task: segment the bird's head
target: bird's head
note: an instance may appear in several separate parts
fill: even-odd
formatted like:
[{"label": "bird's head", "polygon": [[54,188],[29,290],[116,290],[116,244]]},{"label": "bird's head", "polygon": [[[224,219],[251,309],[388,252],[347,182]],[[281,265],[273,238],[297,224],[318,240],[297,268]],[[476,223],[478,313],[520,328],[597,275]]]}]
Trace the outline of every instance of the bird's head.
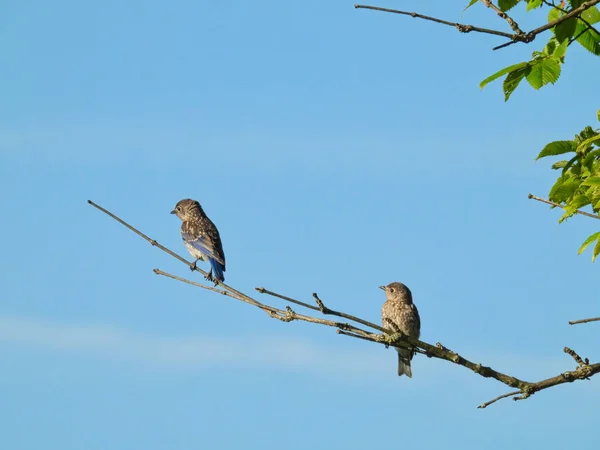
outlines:
[{"label": "bird's head", "polygon": [[410,290],[407,286],[402,283],[398,282],[393,282],[385,286],[379,286],[380,289],[384,290],[386,294],[386,298],[389,300],[396,300],[401,301],[408,304],[412,304],[412,294]]},{"label": "bird's head", "polygon": [[171,211],[171,214],[174,214],[182,220],[186,220],[200,213],[202,209],[198,201],[190,199],[183,199],[176,204],[175,209]]}]

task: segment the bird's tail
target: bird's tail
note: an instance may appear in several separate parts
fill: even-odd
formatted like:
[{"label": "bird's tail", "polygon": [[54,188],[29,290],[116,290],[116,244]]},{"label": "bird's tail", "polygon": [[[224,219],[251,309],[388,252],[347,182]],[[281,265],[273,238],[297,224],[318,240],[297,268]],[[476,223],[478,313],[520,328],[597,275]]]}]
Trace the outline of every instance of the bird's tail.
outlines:
[{"label": "bird's tail", "polygon": [[411,355],[411,351],[407,349],[398,349],[398,376],[407,375],[407,377],[412,378],[411,361],[410,363]]},{"label": "bird's tail", "polygon": [[223,283],[224,279],[225,266],[219,262],[212,258],[210,258],[209,261],[213,272],[213,276],[218,280]]}]

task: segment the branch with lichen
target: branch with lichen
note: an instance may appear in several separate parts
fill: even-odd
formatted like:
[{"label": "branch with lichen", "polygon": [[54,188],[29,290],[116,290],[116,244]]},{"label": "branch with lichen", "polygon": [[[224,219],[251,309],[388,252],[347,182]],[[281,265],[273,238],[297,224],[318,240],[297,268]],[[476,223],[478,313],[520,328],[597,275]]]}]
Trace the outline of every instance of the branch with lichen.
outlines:
[{"label": "branch with lichen", "polygon": [[[349,322],[342,322],[315,317],[296,312],[289,305],[282,309],[261,302],[221,282],[214,286],[208,286],[165,272],[159,269],[154,269],[154,273],[246,303],[263,311],[271,317],[284,322],[300,321],[335,328],[338,334],[389,346],[410,348],[429,357],[445,360],[464,367],[485,378],[492,378],[516,390],[498,397],[479,406],[483,408],[503,398],[511,397],[515,400],[525,399],[537,392],[558,385],[577,380],[587,379],[600,372],[600,363],[590,364],[587,358],[583,359],[572,350],[565,347],[564,351],[573,357],[579,366],[575,369],[538,382],[528,382],[500,372],[489,367],[469,360],[439,343],[432,345],[401,333],[395,333],[380,326],[355,316],[327,307],[317,294],[313,294],[315,305],[282,295],[261,287],[254,288],[261,294],[272,296],[313,311],[318,311],[325,315],[343,318]],[[201,274],[206,275],[204,271],[189,261],[167,248],[104,208],[89,200],[89,204],[112,218],[148,242]],[[355,325],[359,324],[368,329]]]}]

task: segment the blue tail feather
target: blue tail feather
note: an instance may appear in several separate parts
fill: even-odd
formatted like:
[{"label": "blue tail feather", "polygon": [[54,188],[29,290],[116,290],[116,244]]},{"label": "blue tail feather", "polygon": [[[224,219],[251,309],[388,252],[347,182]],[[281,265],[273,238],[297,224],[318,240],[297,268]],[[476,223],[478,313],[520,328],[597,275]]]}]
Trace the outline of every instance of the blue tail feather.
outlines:
[{"label": "blue tail feather", "polygon": [[212,258],[208,258],[213,272],[213,276],[218,280],[222,282],[224,281],[224,276],[223,272],[225,271],[225,266],[219,262]]}]

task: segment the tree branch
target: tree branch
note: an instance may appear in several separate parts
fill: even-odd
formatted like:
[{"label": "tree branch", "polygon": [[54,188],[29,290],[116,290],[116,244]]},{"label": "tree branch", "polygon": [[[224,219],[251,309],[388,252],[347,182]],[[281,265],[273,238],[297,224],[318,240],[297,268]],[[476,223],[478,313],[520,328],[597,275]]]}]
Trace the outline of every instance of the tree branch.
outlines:
[{"label": "tree branch", "polygon": [[483,28],[471,25],[467,25],[449,21],[413,12],[398,10],[374,6],[355,4],[355,9],[365,9],[410,16],[414,18],[418,18],[453,27],[457,29],[458,31],[463,33],[476,32],[500,36],[513,39],[514,34],[491,29]]},{"label": "tree branch", "polygon": [[491,0],[481,0],[482,3],[487,7],[495,11],[497,15],[506,21],[514,32],[516,34],[521,35],[526,34],[520,29],[518,25],[507,13],[503,11],[495,5],[493,3]]},{"label": "tree branch", "polygon": [[[580,35],[582,34],[589,29],[594,31],[595,32],[600,36],[600,32],[595,28],[586,20],[582,17],[577,18],[582,21],[587,27]],[[547,0],[542,0],[542,3],[546,4],[548,6],[558,10],[564,13],[568,13],[568,10],[562,8],[552,3]],[[580,36],[576,36],[578,37],[573,38],[573,42],[574,41]]]},{"label": "tree branch", "polygon": [[569,325],[572,325],[586,323],[591,322],[600,321],[600,317],[595,317],[597,318],[590,318],[572,321],[569,321]]},{"label": "tree branch", "polygon": [[[373,333],[349,323],[333,321],[297,313],[288,306],[283,310],[260,302],[223,283],[218,284],[219,288],[205,285],[164,272],[159,269],[153,271],[157,274],[232,298],[254,306],[264,311],[271,317],[284,322],[301,321],[335,328],[339,334],[390,346],[413,349],[428,356],[448,361],[462,366],[485,378],[492,378],[519,391],[509,393],[481,405],[481,409],[501,399],[512,396],[514,400],[526,399],[536,392],[561,384],[591,377],[600,371],[600,363],[590,365],[587,360],[583,360],[572,350],[565,348],[565,352],[569,353],[580,364],[577,369],[535,383],[524,381],[512,376],[504,374],[481,364],[470,361],[439,343],[435,346],[400,333],[394,333],[370,322],[348,314],[327,308],[317,294],[313,294],[318,307],[260,288],[256,288],[258,292],[270,295],[313,310],[318,310],[325,315],[332,315],[345,318],[377,331],[382,331],[383,334]],[[88,199],[88,203],[120,223],[156,247],[188,266],[193,264],[160,244],[104,208]],[[206,274],[201,269],[195,268],[199,273]]]},{"label": "tree branch", "polygon": [[[563,208],[564,210],[565,206],[555,202],[548,200],[535,196],[530,193],[527,198],[531,199],[557,207]],[[574,213],[600,220],[600,216],[580,210],[578,210]]]},{"label": "tree branch", "polygon": [[376,330],[383,332],[386,331],[382,327],[371,322],[369,322],[354,316],[327,308],[315,292],[312,294],[318,306],[316,307],[300,301],[292,299],[286,296],[274,292],[258,286],[256,289],[260,294],[267,294],[305,307],[314,310],[319,311],[325,315],[332,315],[344,318],[361,324]]},{"label": "tree branch", "polygon": [[504,37],[510,39],[510,41],[495,47],[491,50],[497,50],[508,46],[518,42],[527,43],[531,42],[540,34],[573,17],[577,16],[586,10],[599,3],[600,0],[591,0],[583,3],[578,7],[573,9],[554,21],[545,24],[528,32],[523,32],[512,19],[498,8],[489,0],[480,0],[487,6],[495,11],[504,19],[509,23],[514,32],[512,34],[496,30],[483,28],[471,25],[466,25],[448,21],[441,19],[412,12],[359,4],[353,5],[357,9],[366,9],[410,16],[414,18],[418,18],[454,27],[460,32],[467,33],[472,31]]}]

